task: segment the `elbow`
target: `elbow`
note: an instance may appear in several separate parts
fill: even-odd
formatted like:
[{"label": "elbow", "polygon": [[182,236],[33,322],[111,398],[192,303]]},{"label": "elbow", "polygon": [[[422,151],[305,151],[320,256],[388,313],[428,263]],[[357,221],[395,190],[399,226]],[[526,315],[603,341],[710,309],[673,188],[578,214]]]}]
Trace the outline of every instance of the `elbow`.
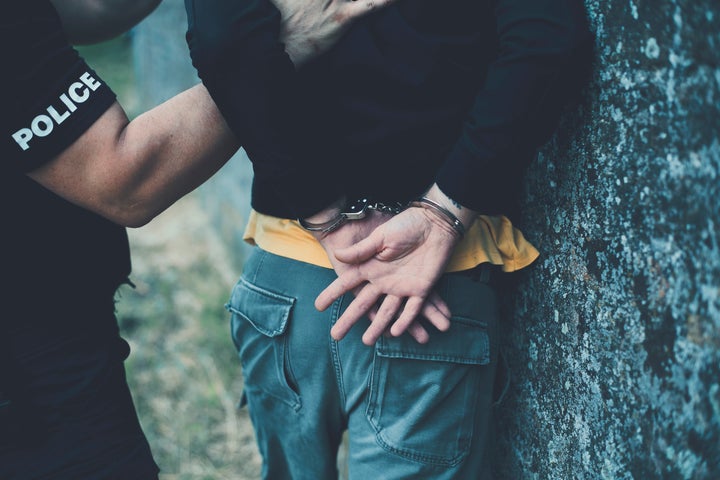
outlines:
[{"label": "elbow", "polygon": [[188,46],[193,66],[200,72],[221,61],[223,56],[221,52],[219,51],[223,43],[222,37],[218,31],[213,29],[203,29],[199,28],[192,22],[191,22],[186,33],[186,42]]},{"label": "elbow", "polygon": [[533,10],[516,15],[506,14],[499,28],[501,54],[503,53],[509,58],[531,58],[549,68],[569,66],[584,58],[591,58],[593,41],[585,8],[579,0],[554,1],[555,9],[550,10],[547,3],[539,2]]},{"label": "elbow", "polygon": [[563,15],[558,15],[551,21],[542,22],[543,26],[539,26],[540,33],[534,40],[524,45],[535,44],[529,50],[535,48],[536,60],[542,64],[548,77],[557,83],[556,88],[562,86],[566,98],[575,97],[588,81],[592,71],[594,52],[594,37],[589,28],[589,24],[584,7],[580,2],[567,2],[566,8]]},{"label": "elbow", "polygon": [[115,222],[127,228],[139,228],[144,226],[148,224],[156,216],[151,214],[132,214],[128,215],[124,215]]},{"label": "elbow", "polygon": [[589,28],[589,23],[584,9],[578,9],[580,10],[576,15],[568,31],[566,42],[568,46],[567,53],[570,62],[578,62],[589,65],[593,57],[594,43],[595,39]]},{"label": "elbow", "polygon": [[566,15],[555,26],[553,35],[549,35],[553,43],[553,48],[557,53],[557,57],[560,63],[563,67],[575,69],[579,67],[588,66],[591,62],[593,55],[594,38],[590,30],[586,11],[581,2],[572,2],[565,11]]},{"label": "elbow", "polygon": [[116,224],[128,228],[139,228],[146,225],[160,213],[150,205],[143,202],[132,200],[118,196],[112,200],[104,202],[102,209],[96,209],[97,213]]},{"label": "elbow", "polygon": [[561,38],[562,46],[560,60],[558,67],[560,75],[564,77],[562,83],[567,101],[576,100],[578,96],[591,77],[593,64],[595,39],[590,30],[584,8],[579,7],[568,23]]},{"label": "elbow", "polygon": [[100,212],[101,215],[112,222],[120,226],[128,228],[139,228],[148,224],[155,216],[151,214],[142,212],[115,211],[113,212]]},{"label": "elbow", "polygon": [[[188,10],[188,26],[185,36],[193,66],[202,74],[205,70],[210,69],[227,62],[229,58],[233,58],[231,49],[234,43],[233,31],[226,15],[210,10],[202,15],[197,15],[194,11]],[[237,47],[241,47],[241,42]]]},{"label": "elbow", "polygon": [[128,203],[121,209],[116,209],[114,216],[115,218],[115,222],[127,228],[139,228],[145,226],[155,218],[162,211],[151,205],[139,202],[137,203]]}]

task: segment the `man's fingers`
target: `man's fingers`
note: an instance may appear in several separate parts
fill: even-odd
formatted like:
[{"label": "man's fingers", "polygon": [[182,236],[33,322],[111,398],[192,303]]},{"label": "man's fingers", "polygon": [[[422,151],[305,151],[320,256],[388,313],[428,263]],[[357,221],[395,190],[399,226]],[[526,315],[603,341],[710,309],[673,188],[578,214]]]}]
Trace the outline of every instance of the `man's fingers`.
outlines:
[{"label": "man's fingers", "polygon": [[335,257],[341,262],[349,264],[358,264],[370,259],[375,256],[377,252],[381,251],[383,247],[382,240],[382,236],[376,235],[374,231],[368,237],[349,247],[335,251]]},{"label": "man's fingers", "polygon": [[352,302],[348,306],[332,328],[330,333],[333,339],[340,341],[358,320],[364,316],[374,306],[381,294],[372,285],[367,284],[360,291]]},{"label": "man's fingers", "polygon": [[383,300],[381,306],[375,314],[370,325],[365,332],[362,338],[363,343],[367,345],[371,345],[375,343],[380,336],[386,331],[388,326],[393,320],[397,312],[401,307],[403,302],[402,298],[391,295],[387,295]]},{"label": "man's fingers", "polygon": [[450,309],[446,302],[441,298],[437,292],[433,290],[427,300],[425,304],[431,304],[447,318],[450,319],[452,314]]},{"label": "man's fingers", "polygon": [[[429,335],[427,331],[417,320],[420,314],[424,317],[434,326],[441,331],[445,331],[450,328],[450,320],[449,309],[441,310],[433,303],[429,301],[422,302],[421,297],[413,297],[407,301],[401,315],[391,328],[390,333],[394,336],[398,336],[407,331],[414,339],[420,343],[426,343],[429,339]],[[447,306],[440,300],[445,307]]]},{"label": "man's fingers", "polygon": [[400,297],[392,295],[386,295],[376,313],[372,321],[377,321],[377,323],[381,323],[389,324],[395,317],[402,306],[404,299]]},{"label": "man's fingers", "polygon": [[407,329],[407,333],[415,339],[418,343],[423,344],[427,343],[430,337],[427,331],[418,321],[414,321]]},{"label": "man's fingers", "polygon": [[446,312],[437,308],[435,304],[431,302],[427,302],[423,305],[422,312],[422,316],[428,320],[432,325],[440,331],[447,331],[451,326],[449,310]]},{"label": "man's fingers", "polygon": [[409,297],[407,300],[401,314],[397,320],[392,326],[390,331],[391,335],[396,336],[402,335],[419,314],[424,302],[424,299],[420,297]]},{"label": "man's fingers", "polygon": [[323,290],[318,296],[315,301],[315,308],[320,311],[324,311],[326,309],[336,300],[346,293],[360,286],[365,281],[360,276],[358,272],[350,270],[342,274]]}]

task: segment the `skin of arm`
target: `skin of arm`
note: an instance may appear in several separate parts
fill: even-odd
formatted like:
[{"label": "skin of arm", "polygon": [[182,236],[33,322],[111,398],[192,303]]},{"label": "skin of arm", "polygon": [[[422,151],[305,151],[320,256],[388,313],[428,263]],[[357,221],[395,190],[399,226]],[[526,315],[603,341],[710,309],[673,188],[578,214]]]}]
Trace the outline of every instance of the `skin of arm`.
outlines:
[{"label": "skin of arm", "polygon": [[228,160],[239,146],[203,85],[197,85],[130,121],[120,105],[116,103],[81,137],[52,161],[29,174],[37,182],[68,200],[124,226],[139,228],[184,195],[205,181]]},{"label": "skin of arm", "polygon": [[[240,146],[204,86],[198,84],[130,121],[119,103],[115,103],[74,143],[51,161],[28,174],[34,180],[64,198],[123,226],[138,227],[145,224],[180,198],[204,182],[222,166]],[[302,62],[319,51],[313,48],[294,48],[294,44],[305,45],[337,39],[348,23],[372,10],[377,4],[369,1],[347,2],[333,1],[331,9],[324,0],[274,0],[292,14],[292,22],[283,23],[290,47],[294,52],[294,61]],[[112,28],[128,27],[141,18],[140,13],[123,15],[123,9],[135,3],[146,5],[148,11],[152,2],[113,0],[106,1],[53,0],[62,22],[70,31],[72,38],[81,34],[72,29],[90,19],[97,30]],[[97,3],[116,8],[120,19],[108,15],[92,16]],[[90,13],[81,9],[84,5],[91,9]]]}]

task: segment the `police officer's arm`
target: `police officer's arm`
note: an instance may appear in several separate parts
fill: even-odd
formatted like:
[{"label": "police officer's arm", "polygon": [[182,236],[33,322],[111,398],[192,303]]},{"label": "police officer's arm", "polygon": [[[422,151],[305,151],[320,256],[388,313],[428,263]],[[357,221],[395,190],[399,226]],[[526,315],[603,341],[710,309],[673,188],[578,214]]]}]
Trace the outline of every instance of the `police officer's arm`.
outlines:
[{"label": "police officer's arm", "polygon": [[[30,171],[29,175],[41,184],[70,201],[123,225],[136,227],[142,225],[211,176],[238,148],[236,137],[232,135],[219,111],[203,86],[196,86],[129,122],[120,104],[115,103],[79,138],[50,162]],[[363,0],[361,9],[349,2],[337,8],[313,8],[325,4],[325,0],[304,0],[308,8],[295,10],[293,21],[288,27],[295,34],[288,37],[298,44],[309,38],[314,42],[331,37],[357,17],[373,9],[372,1]],[[93,96],[100,83],[87,73],[81,76],[60,99],[58,109],[41,114],[31,126],[15,131],[13,138],[23,151],[30,151],[67,115],[70,119],[74,114],[68,110],[76,109],[73,98],[80,103]],[[248,57],[248,63],[240,68],[248,76],[254,76],[255,64],[252,56],[237,55],[231,61],[240,63]],[[292,61],[303,62],[306,57],[317,53],[312,48],[296,50]],[[279,4],[290,3],[296,0],[276,0]]]},{"label": "police officer's arm", "polygon": [[161,0],[51,0],[61,19],[66,34],[71,43],[78,44],[84,44],[95,43],[112,38],[124,32],[136,24],[151,12],[160,4]]},{"label": "police officer's arm", "polygon": [[28,174],[44,186],[70,201],[99,214],[119,224],[132,227],[142,226],[174,202],[209,178],[239,147],[204,87],[198,85],[178,95],[130,122],[121,106],[116,102],[77,140],[52,161]]}]

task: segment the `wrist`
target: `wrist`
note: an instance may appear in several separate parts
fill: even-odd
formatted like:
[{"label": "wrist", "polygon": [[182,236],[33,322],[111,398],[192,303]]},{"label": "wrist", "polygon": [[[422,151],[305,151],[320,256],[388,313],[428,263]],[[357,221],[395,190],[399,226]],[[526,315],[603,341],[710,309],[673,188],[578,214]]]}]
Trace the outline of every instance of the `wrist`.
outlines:
[{"label": "wrist", "polygon": [[315,224],[325,223],[337,217],[342,210],[346,203],[344,195],[322,210],[310,216],[300,219],[300,221]]},{"label": "wrist", "polygon": [[430,223],[439,227],[457,239],[461,239],[464,235],[466,230],[462,222],[451,212],[440,204],[426,197],[421,197],[409,203],[410,207],[422,209]]},{"label": "wrist", "polygon": [[[460,204],[442,191],[435,183],[425,194],[423,197],[435,203],[440,207],[445,210],[453,217],[459,221],[462,226],[461,228],[466,231],[472,226],[477,216],[477,212]],[[448,220],[454,221],[449,215]],[[435,213],[440,213],[439,211]]]},{"label": "wrist", "polygon": [[367,198],[361,198],[348,203],[343,196],[339,201],[315,215],[297,220],[301,227],[317,236],[324,236],[336,230],[349,221],[355,221],[364,219],[373,212],[377,212],[381,214],[397,214],[405,208],[405,205],[394,203],[387,204],[382,202],[372,201]]},{"label": "wrist", "polygon": [[344,195],[333,203],[319,212],[308,217],[297,219],[300,226],[312,234],[318,241],[328,234],[338,229],[346,222],[346,218],[342,214],[342,209],[346,202]]}]

